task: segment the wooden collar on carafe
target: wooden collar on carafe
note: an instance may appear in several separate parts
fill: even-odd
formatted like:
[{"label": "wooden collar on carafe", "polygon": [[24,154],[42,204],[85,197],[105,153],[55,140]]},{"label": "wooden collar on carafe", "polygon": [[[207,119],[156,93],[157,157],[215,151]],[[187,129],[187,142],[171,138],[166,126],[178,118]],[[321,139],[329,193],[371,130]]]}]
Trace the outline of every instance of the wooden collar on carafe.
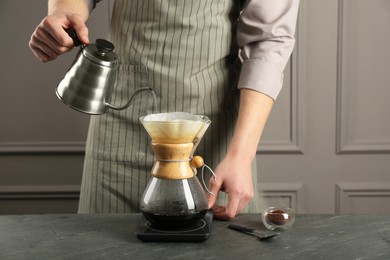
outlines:
[{"label": "wooden collar on carafe", "polygon": [[152,142],[152,147],[155,154],[155,159],[151,174],[153,177],[165,179],[185,179],[194,177],[196,173],[196,169],[192,166],[190,157],[194,143],[167,144],[165,143],[158,143]]}]

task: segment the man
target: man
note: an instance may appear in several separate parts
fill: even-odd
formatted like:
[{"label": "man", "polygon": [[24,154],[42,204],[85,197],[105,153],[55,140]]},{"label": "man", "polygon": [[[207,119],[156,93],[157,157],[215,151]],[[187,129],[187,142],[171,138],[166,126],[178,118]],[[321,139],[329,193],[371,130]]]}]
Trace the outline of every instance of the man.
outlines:
[{"label": "man", "polygon": [[[212,123],[197,151],[215,171],[217,180],[210,179],[210,189],[216,196],[209,196],[209,206],[215,208],[215,218],[229,219],[246,210],[252,212],[257,212],[256,191],[252,185],[257,183],[256,175],[252,175],[252,164],[255,159],[259,141],[273,104],[282,86],[284,68],[292,52],[299,0],[247,0],[242,7],[240,1],[208,0],[170,1],[166,0],[118,1],[114,4],[109,40],[114,43],[121,64],[112,100],[117,103],[123,102],[138,88],[151,85],[159,100],[158,112],[181,111],[209,116]],[[80,201],[79,212],[135,212],[139,210],[139,200],[146,185],[153,159],[147,135],[138,122],[138,118],[151,112],[151,96],[142,93],[141,98],[126,111],[111,111],[101,116],[92,118],[88,137]],[[83,44],[89,44],[88,30],[85,24],[96,1],[73,0],[69,1],[49,0],[48,14],[31,36],[30,47],[39,60],[47,62],[72,49],[73,42],[64,29],[74,29]],[[222,201],[222,194],[218,195],[219,190],[226,194],[227,202]],[[218,198],[221,206],[215,206]]]}]

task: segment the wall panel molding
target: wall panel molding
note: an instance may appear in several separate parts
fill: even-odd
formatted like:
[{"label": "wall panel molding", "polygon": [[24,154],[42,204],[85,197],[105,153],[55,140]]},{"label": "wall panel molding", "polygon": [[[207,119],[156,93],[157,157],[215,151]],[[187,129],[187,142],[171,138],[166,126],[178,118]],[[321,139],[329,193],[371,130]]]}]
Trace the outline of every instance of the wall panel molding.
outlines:
[{"label": "wall panel molding", "polygon": [[0,153],[12,154],[19,153],[85,153],[85,148],[86,142],[4,142],[0,144]]},{"label": "wall panel molding", "polygon": [[31,185],[0,185],[0,214],[49,214],[70,213],[74,214],[77,213],[80,189],[80,185],[43,185],[39,186]]},{"label": "wall panel molding", "polygon": [[[387,4],[382,1],[374,1],[370,2],[354,0],[339,0],[338,27],[337,82],[337,106],[336,153],[390,153],[390,132],[385,129],[390,129],[389,120],[386,120],[387,112],[390,108],[385,97],[388,93],[388,73],[377,68],[386,67],[387,61],[390,56],[384,52],[382,46],[388,46],[389,37],[375,32],[382,20],[387,20],[387,14],[382,5]],[[371,39],[375,33],[375,47],[367,39]],[[377,70],[369,66],[372,62],[376,64]],[[362,10],[370,13],[362,15]],[[363,107],[370,103],[370,107]]]},{"label": "wall panel molding", "polygon": [[387,206],[390,205],[390,182],[364,182],[360,183],[350,182],[343,183],[336,183],[336,198],[335,207],[336,205],[335,214],[361,214],[373,212],[378,213],[390,213],[390,207]]},{"label": "wall panel molding", "polygon": [[78,199],[80,191],[80,185],[0,185],[0,201],[6,199],[16,199],[14,200],[23,199],[39,199],[43,198],[47,199],[70,198]]},{"label": "wall panel molding", "polygon": [[260,202],[263,208],[274,206],[278,206],[289,207],[295,210],[295,212],[300,212],[302,209],[300,204],[299,199],[303,197],[302,183],[261,183],[259,189],[260,198]]}]

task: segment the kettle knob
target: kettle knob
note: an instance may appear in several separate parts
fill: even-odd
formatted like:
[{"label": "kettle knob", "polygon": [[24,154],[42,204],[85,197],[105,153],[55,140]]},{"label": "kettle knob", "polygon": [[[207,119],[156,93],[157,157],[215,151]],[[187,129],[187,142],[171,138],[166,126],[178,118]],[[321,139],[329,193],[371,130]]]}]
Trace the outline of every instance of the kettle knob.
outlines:
[{"label": "kettle knob", "polygon": [[113,51],[115,47],[112,43],[106,40],[102,39],[97,39],[95,42],[96,47],[100,53],[105,54]]},{"label": "kettle knob", "polygon": [[[101,54],[105,54],[113,51],[115,47],[112,43],[106,40],[102,39],[97,39],[95,42],[96,47]],[[70,29],[65,30],[72,39],[74,43],[74,46],[80,46],[82,43],[78,37],[75,31]]]}]

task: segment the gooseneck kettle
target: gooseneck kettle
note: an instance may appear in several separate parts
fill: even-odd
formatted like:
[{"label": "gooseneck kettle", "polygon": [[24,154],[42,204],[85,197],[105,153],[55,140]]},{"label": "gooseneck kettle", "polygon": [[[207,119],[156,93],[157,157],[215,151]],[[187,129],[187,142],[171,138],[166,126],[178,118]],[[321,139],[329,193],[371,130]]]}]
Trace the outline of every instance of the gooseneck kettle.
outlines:
[{"label": "gooseneck kettle", "polygon": [[139,93],[146,90],[154,92],[151,88],[147,87],[140,88],[136,90],[128,102],[123,106],[116,106],[109,103],[109,102],[119,66],[118,58],[114,50],[115,46],[109,41],[102,39],[97,39],[94,44],[82,45],[74,31],[67,31],[69,35],[73,40],[75,46],[81,46],[73,63],[68,71],[57,87],[56,90],[57,97],[70,107],[78,111],[89,114],[94,115],[104,114],[108,109],[119,110],[123,110],[130,106],[134,96]]}]

